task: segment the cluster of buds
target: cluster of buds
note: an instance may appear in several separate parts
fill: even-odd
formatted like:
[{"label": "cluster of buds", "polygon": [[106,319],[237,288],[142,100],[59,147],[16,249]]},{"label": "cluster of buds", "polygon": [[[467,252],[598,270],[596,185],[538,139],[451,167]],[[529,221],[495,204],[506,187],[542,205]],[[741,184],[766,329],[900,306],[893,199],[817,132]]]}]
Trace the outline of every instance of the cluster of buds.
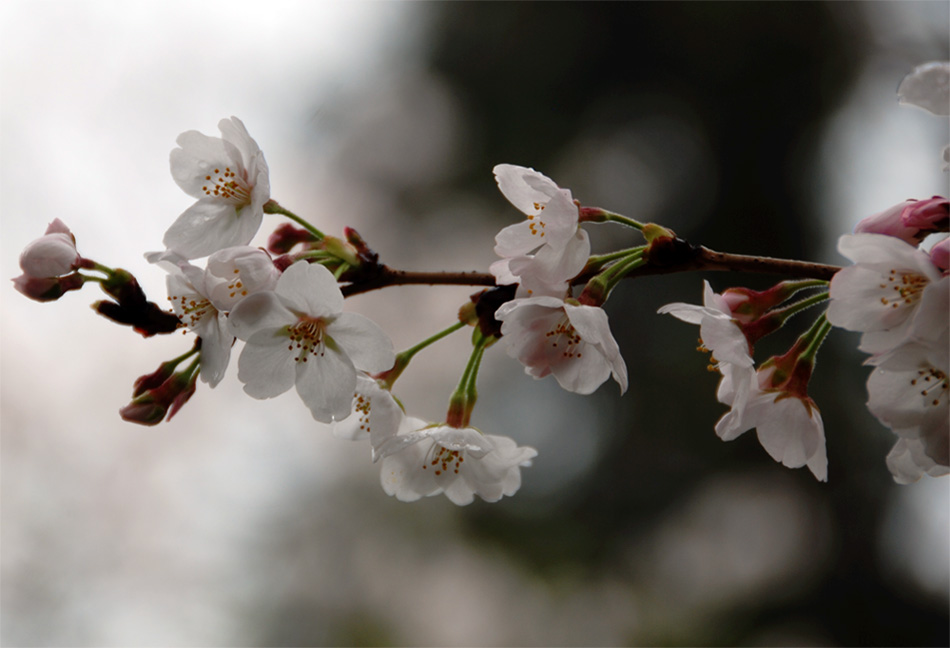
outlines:
[{"label": "cluster of buds", "polygon": [[[524,217],[498,232],[490,273],[411,273],[389,269],[356,230],[345,227],[342,238],[327,235],[271,198],[269,172],[261,149],[235,117],[219,122],[220,138],[188,130],[170,155],[173,180],[196,201],[173,222],[164,237],[165,250],[145,256],[166,271],[170,311],[149,302],[131,274],[80,257],[70,230],[58,220],[23,252],[16,289],[35,300],[52,301],[92,280],[111,298],[93,304],[98,313],[148,336],[184,329],[197,337],[191,349],[135,381],[132,401],[119,411],[123,419],[150,426],[172,418],[196,391],[199,379],[213,389],[226,375],[236,341],[242,342],[236,375],[251,398],[268,399],[294,389],[313,417],[340,438],[367,444],[371,459],[380,462],[383,491],[405,502],[439,494],[460,505],[514,495],[537,452],[503,435],[486,434],[473,425],[477,377],[484,353],[498,342],[535,380],[552,376],[565,391],[590,395],[611,377],[625,393],[629,374],[603,308],[620,280],[637,275],[712,269],[751,269],[794,276],[764,291],[732,286],[718,295],[706,281],[703,305],[672,303],[659,310],[700,327],[701,349],[710,353],[710,367],[722,375],[716,397],[729,408],[714,428],[725,441],[754,429],[767,453],[787,467],[807,467],[818,480],[827,480],[828,468],[822,415],[807,390],[819,348],[833,326],[862,332],[860,348],[870,354],[869,409],[900,437],[887,462],[899,483],[948,472],[948,200],[940,197],[903,203],[859,223],[855,234],[842,237],[838,249],[856,264],[847,268],[718,253],[687,243],[668,228],[579,203],[570,192],[534,169],[504,163],[493,168],[498,189]],[[398,354],[381,326],[344,308],[346,296],[401,283],[489,285],[461,307],[456,321]],[[472,350],[442,421],[426,421],[408,414],[393,389],[416,354],[464,327],[471,330]],[[828,306],[787,351],[755,365],[754,346],[798,314],[822,304]],[[592,256],[586,224],[614,224],[640,231],[644,243]],[[270,235],[266,249],[249,246],[267,213],[289,218]],[[904,100],[923,105],[931,99],[917,82],[904,83]]]}]

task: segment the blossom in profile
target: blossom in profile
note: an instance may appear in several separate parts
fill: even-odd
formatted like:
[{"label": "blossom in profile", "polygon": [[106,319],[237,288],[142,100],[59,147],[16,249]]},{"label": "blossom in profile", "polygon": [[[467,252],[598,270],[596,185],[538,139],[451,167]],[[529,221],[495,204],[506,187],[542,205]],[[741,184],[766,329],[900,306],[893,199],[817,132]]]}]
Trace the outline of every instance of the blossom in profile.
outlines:
[{"label": "blossom in profile", "polygon": [[196,131],[187,131],[177,138],[178,147],[170,153],[171,172],[176,184],[197,201],[177,218],[165,234],[163,241],[167,249],[189,259],[205,256],[223,248],[246,245],[258,231],[263,217],[263,205],[269,198],[270,191],[268,169],[262,152],[239,118],[232,117],[218,122],[222,137],[207,136]]},{"label": "blossom in profile", "polygon": [[562,388],[575,393],[590,394],[611,376],[619,384],[622,393],[626,391],[628,380],[626,367],[618,346],[610,331],[607,315],[600,307],[579,304],[548,296],[515,299],[499,306],[494,317],[501,322],[501,331],[509,355],[517,359],[524,365],[526,373],[538,379],[552,374]]},{"label": "blossom in profile", "polygon": [[357,441],[368,440],[373,448],[374,459],[378,458],[375,450],[388,438],[398,433],[405,418],[405,413],[390,391],[380,386],[379,381],[361,372],[357,377],[356,387],[353,395],[352,410],[351,414],[345,418],[333,422],[333,434],[339,438]]},{"label": "blossom in profile", "polygon": [[864,219],[855,226],[854,233],[875,233],[896,237],[916,247],[930,232],[945,231],[950,221],[950,201],[939,196],[924,200],[908,200]]},{"label": "blossom in profile", "polygon": [[[727,386],[725,377],[718,393],[720,402],[727,402],[733,394],[746,394],[741,402],[737,399],[732,402],[732,408],[716,424],[716,434],[725,441],[730,441],[754,428],[760,443],[773,459],[790,468],[808,467],[818,481],[827,481],[827,457],[823,421],[815,403],[794,380],[782,381],[775,365],[767,364],[753,374],[739,373],[731,377],[733,384]],[[738,381],[752,379],[750,383],[741,386]]]},{"label": "blossom in profile", "polygon": [[402,501],[414,501],[423,497],[443,493],[456,505],[472,504],[476,495],[489,503],[514,494],[521,486],[520,467],[529,467],[537,452],[533,447],[519,447],[511,438],[495,435],[486,435],[472,427],[456,428],[445,424],[429,425],[419,419],[407,417],[399,433],[386,440],[377,450],[381,459],[381,483],[385,492]]},{"label": "blossom in profile", "polygon": [[19,260],[20,266],[26,276],[33,278],[48,278],[57,277],[67,274],[80,267],[81,259],[76,247],[75,238],[67,226],[60,219],[55,219],[49,225],[44,235],[28,244],[21,254]]},{"label": "blossom in profile", "polygon": [[12,279],[15,289],[28,298],[38,301],[55,301],[68,291],[83,287],[84,279],[80,274],[72,272],[82,266],[83,260],[77,250],[74,237],[67,226],[60,219],[55,219],[49,225],[44,235],[28,244],[20,255],[19,262],[23,274]]},{"label": "blossom in profile", "polygon": [[498,164],[493,170],[499,189],[508,200],[527,217],[524,221],[504,228],[496,237],[495,253],[502,257],[512,257],[527,254],[545,244],[560,252],[577,231],[579,212],[569,190],[560,188],[553,180],[531,168],[507,164]]},{"label": "blossom in profile", "polygon": [[298,261],[285,270],[272,291],[257,292],[241,300],[230,313],[229,321],[233,334],[247,343],[239,359],[239,377],[247,394],[259,399],[275,397],[294,387],[317,421],[328,423],[350,416],[357,380],[357,370],[374,373],[390,369],[395,358],[391,341],[375,323],[360,314],[342,312],[344,299],[334,276],[323,266]]}]

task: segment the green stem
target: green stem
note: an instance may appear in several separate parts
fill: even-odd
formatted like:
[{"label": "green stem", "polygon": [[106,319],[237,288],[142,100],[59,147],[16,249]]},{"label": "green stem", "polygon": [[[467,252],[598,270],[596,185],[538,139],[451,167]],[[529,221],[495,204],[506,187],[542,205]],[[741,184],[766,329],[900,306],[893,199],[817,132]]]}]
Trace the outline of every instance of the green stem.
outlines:
[{"label": "green stem", "polygon": [[475,382],[482,357],[486,346],[491,342],[493,338],[483,336],[476,328],[473,350],[464,370],[457,387],[450,398],[450,403],[447,418],[447,425],[458,428],[467,427],[470,421],[471,413],[477,399],[477,392],[475,388]]},{"label": "green stem", "polygon": [[829,292],[823,292],[818,294],[813,295],[780,309],[775,309],[770,315],[778,317],[783,324],[786,321],[791,317],[813,306],[829,299]]},{"label": "green stem", "polygon": [[413,357],[420,351],[465,326],[465,322],[456,322],[456,323],[396,355],[393,368],[376,377],[378,380],[382,381],[384,388],[391,390],[393,385],[409,364]]},{"label": "green stem", "polygon": [[819,349],[832,327],[824,313],[813,323],[811,328],[802,336],[810,340],[808,345],[799,358],[800,363],[802,360],[813,363]]},{"label": "green stem", "polygon": [[607,221],[616,222],[642,231],[644,224],[623,215],[604,210],[604,220]]},{"label": "green stem", "polygon": [[325,235],[311,224],[302,218],[278,204],[275,200],[268,200],[263,207],[263,213],[282,215],[296,222],[320,240],[324,239]]}]

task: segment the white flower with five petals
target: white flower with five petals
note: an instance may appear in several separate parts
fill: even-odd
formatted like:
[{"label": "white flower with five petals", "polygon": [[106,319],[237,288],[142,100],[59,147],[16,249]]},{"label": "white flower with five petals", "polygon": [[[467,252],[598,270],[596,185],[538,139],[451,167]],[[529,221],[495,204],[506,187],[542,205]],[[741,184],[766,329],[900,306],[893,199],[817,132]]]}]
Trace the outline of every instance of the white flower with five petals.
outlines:
[{"label": "white flower with five petals", "polygon": [[263,216],[263,206],[270,196],[268,168],[261,150],[237,117],[219,121],[222,137],[210,137],[196,131],[187,131],[177,138],[178,147],[172,151],[170,157],[171,173],[176,183],[197,201],[177,218],[165,234],[163,241],[167,249],[189,259],[206,256],[220,249],[248,244],[260,227]]},{"label": "white flower with five petals", "polygon": [[950,279],[942,274],[928,254],[900,239],[882,234],[863,233],[843,236],[839,239],[839,251],[855,263],[836,272],[831,282],[827,320],[835,326],[864,333],[858,348],[868,353],[882,354],[912,339],[931,342],[945,338],[948,328],[948,304],[950,300]]},{"label": "white flower with five petals", "polygon": [[413,501],[423,497],[444,493],[455,505],[469,505],[476,495],[488,502],[498,501],[504,496],[512,496],[521,486],[520,467],[529,467],[537,452],[532,447],[519,447],[510,437],[486,435],[471,427],[455,428],[444,424],[428,425],[420,419],[406,418],[400,432],[386,440],[377,450],[381,458],[381,483],[386,493],[402,501]]},{"label": "white flower with five petals", "polygon": [[621,393],[626,391],[628,379],[626,367],[617,344],[610,331],[607,315],[600,307],[571,303],[554,297],[542,296],[515,299],[504,304],[496,310],[495,318],[502,322],[501,330],[509,355],[518,359],[524,366],[527,374],[540,379],[552,373],[562,388],[578,394],[591,394],[611,375],[621,388]]},{"label": "white flower with five petals", "polygon": [[267,253],[257,248],[239,246],[219,251],[209,257],[206,269],[202,270],[179,258],[165,258],[160,264],[171,271],[167,279],[168,294],[174,311],[185,326],[201,337],[200,378],[214,388],[223,377],[229,361],[231,348],[235,340],[227,320],[227,313],[239,302],[250,294],[273,289],[280,275]]},{"label": "white flower with five petals", "polygon": [[357,370],[373,373],[389,369],[395,358],[391,341],[375,323],[361,315],[342,312],[344,299],[336,280],[325,267],[298,261],[283,272],[273,292],[260,292],[245,298],[230,313],[229,320],[233,333],[247,343],[239,359],[239,379],[245,383],[245,391],[253,397],[263,399],[277,396],[294,387],[317,421],[328,423],[350,416],[357,382]]}]

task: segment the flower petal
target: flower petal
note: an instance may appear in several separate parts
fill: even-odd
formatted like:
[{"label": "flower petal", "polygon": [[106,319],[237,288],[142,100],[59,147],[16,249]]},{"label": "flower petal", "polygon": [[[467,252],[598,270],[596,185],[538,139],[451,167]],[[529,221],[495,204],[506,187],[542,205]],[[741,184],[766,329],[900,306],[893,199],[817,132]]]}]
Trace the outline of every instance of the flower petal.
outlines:
[{"label": "flower petal", "polygon": [[328,325],[327,334],[345,351],[356,368],[372,373],[388,370],[393,366],[395,358],[392,342],[379,326],[370,319],[356,313],[342,313]]}]

